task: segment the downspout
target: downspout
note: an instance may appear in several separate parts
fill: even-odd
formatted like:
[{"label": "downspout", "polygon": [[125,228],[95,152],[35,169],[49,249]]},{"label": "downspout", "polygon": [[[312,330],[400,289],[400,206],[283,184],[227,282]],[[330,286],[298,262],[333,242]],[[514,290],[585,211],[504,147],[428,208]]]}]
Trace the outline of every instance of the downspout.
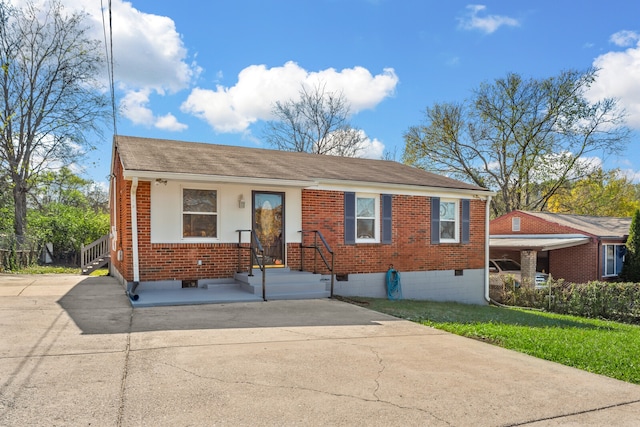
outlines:
[{"label": "downspout", "polygon": [[[118,183],[116,175],[114,171],[116,163],[120,159],[116,154],[116,150],[115,137],[114,139],[112,149],[112,160],[110,164],[110,220],[111,221],[110,226],[111,231],[110,235],[111,243],[111,255],[114,256],[119,262],[117,250],[118,236],[117,234],[118,230],[118,218],[117,213],[118,209],[116,192],[117,194],[117,183]],[[114,265],[112,259],[109,263],[110,274],[113,275]]]},{"label": "downspout", "polygon": [[604,273],[603,268],[604,266],[602,262],[604,257],[606,256],[603,251],[602,242],[602,238],[597,236],[597,243],[596,266],[597,269],[596,272],[597,281],[599,282],[603,280]]},{"label": "downspout", "polygon": [[112,196],[111,201],[111,243],[112,247],[111,248],[113,253],[116,254],[117,259],[117,243],[118,239],[117,230],[117,207],[116,203],[117,179],[113,173],[111,176],[111,192]]},{"label": "downspout", "polygon": [[138,242],[137,217],[137,197],[138,177],[132,178],[131,195],[131,213],[132,235],[132,251],[133,273],[133,284],[131,288],[128,292],[129,296],[133,301],[137,301],[139,297],[135,292],[139,284],[139,265]]},{"label": "downspout", "polygon": [[487,196],[486,204],[485,208],[485,273],[484,277],[485,285],[485,293],[484,297],[487,303],[491,303],[490,294],[489,262],[490,256],[490,219],[489,221],[490,214],[490,210],[491,196]]}]

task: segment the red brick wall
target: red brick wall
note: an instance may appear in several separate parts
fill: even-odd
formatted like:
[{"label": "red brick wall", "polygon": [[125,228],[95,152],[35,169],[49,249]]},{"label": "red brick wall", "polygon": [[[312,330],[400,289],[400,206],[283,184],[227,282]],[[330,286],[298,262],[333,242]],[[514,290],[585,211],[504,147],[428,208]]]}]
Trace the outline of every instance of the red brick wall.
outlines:
[{"label": "red brick wall", "polygon": [[599,272],[601,269],[598,257],[599,249],[599,245],[596,239],[593,237],[589,243],[570,248],[560,249],[550,251],[549,256],[549,271],[553,277],[562,278],[566,281],[576,283],[585,283],[594,280],[599,280],[600,276]]},{"label": "red brick wall", "polygon": [[484,245],[485,240],[484,201],[471,200],[471,238],[469,244],[430,244],[430,198],[421,196],[408,196],[394,195],[392,202],[392,244],[366,244],[344,245],[344,193],[336,191],[302,190],[302,208],[303,230],[320,230],[336,255],[335,273],[371,273],[387,271],[391,263],[398,271],[422,271],[485,268]]}]

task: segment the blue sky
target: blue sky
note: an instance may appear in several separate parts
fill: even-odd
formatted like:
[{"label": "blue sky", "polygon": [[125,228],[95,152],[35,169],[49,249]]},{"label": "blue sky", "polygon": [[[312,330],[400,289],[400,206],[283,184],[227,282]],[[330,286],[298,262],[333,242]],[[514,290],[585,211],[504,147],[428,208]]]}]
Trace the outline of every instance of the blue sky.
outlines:
[{"label": "blue sky", "polygon": [[[379,158],[383,151],[395,152],[399,160],[404,147],[403,132],[421,122],[424,109],[436,102],[462,101],[481,83],[515,72],[527,77],[550,77],[568,69],[584,70],[595,65],[602,69],[592,92],[594,99],[600,96],[617,97],[629,113],[628,124],[635,130],[626,152],[601,160],[607,168],[619,168],[640,181],[640,2],[629,0],[485,1],[481,2],[413,0],[263,0],[205,1],[112,0],[116,98],[121,111],[117,125],[119,134],[258,147],[263,147],[263,126],[274,102],[295,96],[302,85],[322,80],[330,90],[342,90],[352,107],[351,123],[365,132],[368,139],[367,156]],[[112,129],[108,128],[96,154],[85,163],[86,176],[102,182],[108,174]],[[108,0],[62,0],[68,8],[83,7],[90,15],[96,36],[102,38],[102,11]]]}]

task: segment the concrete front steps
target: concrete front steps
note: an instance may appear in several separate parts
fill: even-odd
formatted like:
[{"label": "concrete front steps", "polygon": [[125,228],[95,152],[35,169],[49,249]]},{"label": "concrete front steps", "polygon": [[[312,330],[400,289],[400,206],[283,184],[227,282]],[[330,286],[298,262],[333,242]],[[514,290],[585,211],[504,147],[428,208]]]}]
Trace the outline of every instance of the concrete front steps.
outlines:
[{"label": "concrete front steps", "polygon": [[[203,279],[197,280],[197,287],[182,288],[183,284],[181,280],[174,280],[151,282],[141,282],[137,288],[135,294],[138,298],[130,298],[133,307],[144,307],[224,303],[262,301],[262,272],[257,268],[251,277],[246,273],[238,273],[234,278],[222,279]],[[321,275],[308,272],[291,271],[287,268],[266,269],[266,300],[303,299],[318,299],[330,297],[330,281],[325,279]]]},{"label": "concrete front steps", "polygon": [[[273,300],[305,299],[326,298],[330,298],[330,284],[328,280],[324,279],[322,275],[309,272],[293,271],[288,268],[267,268],[265,278],[266,300]],[[240,288],[255,295],[262,296],[262,272],[257,268],[250,277],[247,272],[241,273],[236,273],[234,279],[240,286]]]}]

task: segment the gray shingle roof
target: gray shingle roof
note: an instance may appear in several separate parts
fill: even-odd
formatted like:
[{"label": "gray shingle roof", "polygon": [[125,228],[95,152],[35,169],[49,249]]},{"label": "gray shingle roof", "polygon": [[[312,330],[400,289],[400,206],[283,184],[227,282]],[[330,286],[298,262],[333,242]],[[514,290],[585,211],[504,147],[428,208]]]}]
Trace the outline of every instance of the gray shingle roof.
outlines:
[{"label": "gray shingle roof", "polygon": [[303,181],[332,180],[407,185],[478,191],[489,191],[477,186],[391,161],[331,156],[243,147],[126,136],[116,136],[115,141],[123,166],[126,171],[215,176],[278,179]]},{"label": "gray shingle roof", "polygon": [[527,211],[526,213],[549,222],[551,222],[566,226],[600,237],[606,237],[627,236],[629,232],[631,221],[631,217],[603,217],[583,215],[565,214],[542,212],[533,212]]}]

